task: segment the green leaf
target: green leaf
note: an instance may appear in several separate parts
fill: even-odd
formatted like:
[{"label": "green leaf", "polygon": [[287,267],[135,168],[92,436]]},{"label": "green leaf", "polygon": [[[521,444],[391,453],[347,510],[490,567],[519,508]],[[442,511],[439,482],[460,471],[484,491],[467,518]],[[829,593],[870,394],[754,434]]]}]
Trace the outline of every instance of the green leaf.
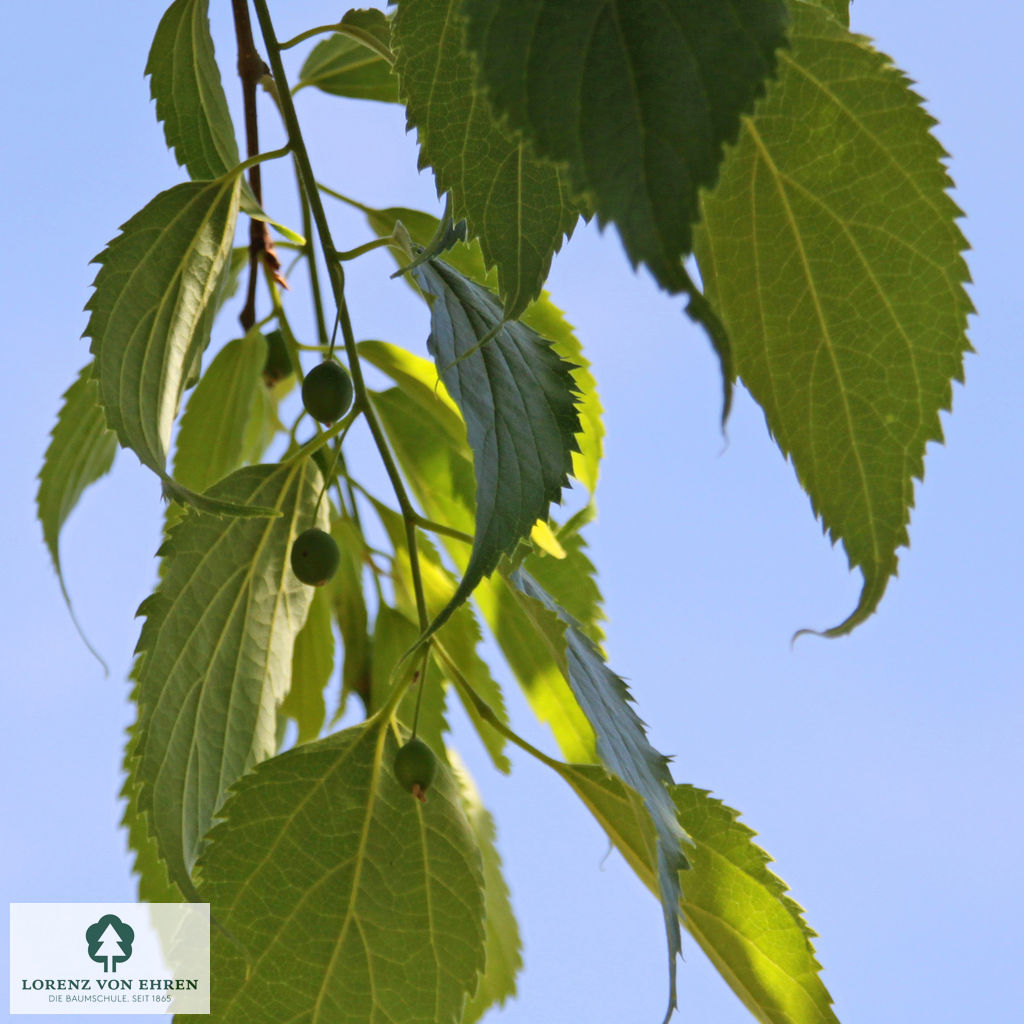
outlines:
[{"label": "green leaf", "polygon": [[179,163],[186,167],[191,178],[197,180],[218,178],[237,166],[240,161],[233,125],[221,82],[208,20],[208,0],[175,0],[160,20],[144,72],[150,76],[151,94],[156,103],[156,115],[163,123],[168,147],[173,149]]},{"label": "green leaf", "polygon": [[[281,514],[273,519],[225,519],[192,511],[172,527],[162,550],[163,580],[138,611],[147,617],[138,642],[139,716],[138,756],[131,775],[172,879],[188,892],[190,871],[206,833],[230,786],[254,764],[276,752],[276,709],[289,689],[294,640],[304,623],[312,594],[293,574],[288,563],[291,544],[297,534],[310,526],[321,479],[310,459],[296,463],[246,467],[213,487],[211,495],[225,501],[266,503]],[[316,525],[328,526],[323,512]]]},{"label": "green leaf", "polygon": [[496,265],[505,314],[513,319],[539,294],[553,257],[575,226],[580,212],[570,199],[564,177],[557,167],[534,156],[527,144],[499,125],[483,95],[474,87],[474,66],[463,46],[462,0],[407,0],[399,5],[392,30],[401,95],[406,105],[409,128],[416,127],[420,145],[420,167],[433,167],[439,194],[451,193],[453,219],[465,219],[471,235],[478,237],[487,266]]},{"label": "green leaf", "polygon": [[691,857],[692,871],[686,874],[682,907],[688,929],[728,983],[756,1017],[771,1024],[838,1024],[811,944],[814,933],[803,920],[799,906],[786,894],[786,886],[767,866],[771,858],[752,841],[756,833],[737,821],[738,814],[705,792],[690,786],[675,786],[672,791],[680,822],[695,842]]},{"label": "green leaf", "polygon": [[465,1008],[460,1024],[475,1024],[493,1004],[503,1006],[506,1000],[516,994],[516,978],[522,967],[521,940],[496,844],[496,831],[493,818],[483,805],[480,795],[470,775],[455,752],[449,751],[452,768],[462,796],[462,807],[481,852],[484,883],[486,935],[486,967],[477,989]]},{"label": "green leaf", "polygon": [[549,725],[563,755],[570,760],[584,763],[597,761],[594,731],[567,684],[564,671],[564,626],[553,613],[538,605],[527,615],[511,586],[502,576],[496,574],[481,583],[474,595],[486,622],[511,670],[538,718]]},{"label": "green leaf", "polygon": [[63,575],[60,559],[59,540],[62,527],[87,487],[107,473],[112,465],[116,450],[116,436],[106,426],[100,405],[98,385],[92,376],[93,368],[91,362],[81,370],[77,379],[65,393],[39,475],[39,485],[36,497],[37,513],[63,596],[76,627],[92,651],[75,617]]},{"label": "green leaf", "polygon": [[572,618],[587,636],[599,646],[603,639],[602,624],[605,620],[602,603],[603,599],[596,581],[596,570],[586,552],[587,545],[580,532],[572,532],[565,536],[559,534],[558,538],[565,552],[565,558],[555,558],[545,554],[533,553],[524,560],[523,567]]},{"label": "green leaf", "polygon": [[[424,669],[422,657],[418,654],[402,662],[404,656],[416,642],[420,632],[416,623],[394,608],[383,604],[377,611],[373,640],[370,713],[377,711],[387,703],[395,685],[407,683],[414,672]],[[420,707],[417,733],[441,759],[446,758],[444,736],[449,730],[445,717],[446,697],[437,672],[428,663],[418,680],[410,684],[396,711],[396,717],[410,731],[415,720],[417,703]]]},{"label": "green leaf", "polygon": [[849,9],[851,0],[807,0],[807,2],[814,4],[829,12],[845,27],[849,27]]},{"label": "green leaf", "polygon": [[345,35],[337,34],[326,38],[312,50],[302,67],[297,88],[312,86],[331,95],[393,103],[399,103],[398,80],[387,60],[360,42]]},{"label": "green leaf", "polygon": [[[602,409],[595,381],[579,340],[561,310],[556,307],[546,291],[541,291],[539,297],[528,305],[518,320],[552,342],[556,353],[573,366],[572,374],[578,393],[576,402],[582,430],[577,436],[579,450],[573,452],[573,475],[593,494],[596,488],[603,445]],[[426,246],[436,231],[439,221],[431,215],[407,208],[393,207],[377,210],[361,207],[373,229],[381,237],[392,234],[396,222],[401,221],[417,244]],[[497,272],[487,271],[478,240],[467,244],[457,245],[445,254],[445,262],[476,283],[492,290],[497,287]],[[381,369],[390,374],[390,370],[382,364]]]},{"label": "green leaf", "polygon": [[[152,835],[147,816],[141,809],[138,800],[138,784],[131,774],[137,750],[138,721],[129,726],[123,767],[126,776],[120,795],[126,803],[121,823],[127,833],[128,850],[133,857],[132,869],[138,880],[137,894],[139,901],[151,903],[184,902],[186,897],[169,877],[166,862],[161,858],[158,845]],[[137,681],[130,700],[137,704],[138,698]]]},{"label": "green leaf", "polygon": [[358,693],[368,711],[370,695],[371,669],[371,642],[368,631],[368,617],[363,590],[362,572],[366,550],[365,540],[355,523],[347,519],[339,519],[332,523],[331,533],[339,547],[340,559],[338,571],[328,585],[335,619],[338,625],[344,650],[341,697],[333,722],[337,721],[344,712],[349,692]]},{"label": "green leaf", "polygon": [[292,663],[290,688],[279,709],[279,715],[295,721],[298,728],[297,743],[305,743],[318,738],[326,717],[326,707],[323,692],[330,679],[334,663],[334,642],[331,597],[327,587],[316,588],[305,623],[295,640]]},{"label": "green leaf", "polygon": [[161,193],[122,227],[122,232],[95,261],[101,264],[87,308],[91,313],[85,332],[92,340],[94,369],[107,419],[122,445],[133,449],[144,464],[166,479],[165,466],[172,428],[190,366],[209,341],[208,307],[214,302],[231,249],[239,201],[239,176],[208,183],[183,183]]},{"label": "green leaf", "polygon": [[[468,604],[458,607],[437,634],[436,640],[457,666],[462,676],[488,705],[501,722],[508,724],[508,717],[502,692],[486,663],[477,653],[481,632],[472,609]],[[409,621],[415,621],[416,609],[410,562],[402,517],[385,506],[375,503],[375,507],[387,532],[395,553],[392,570],[396,604]],[[434,546],[421,533],[417,542],[420,574],[428,617],[434,617],[449,603],[457,587],[457,580],[444,567]],[[463,706],[476,728],[479,736],[497,768],[507,774],[512,766],[504,753],[505,737],[480,717],[476,707],[471,701],[463,700]],[[438,666],[444,674],[444,665]]]},{"label": "green leaf", "polygon": [[[785,884],[767,868],[771,858],[752,842],[755,833],[737,821],[737,814],[705,791],[679,784],[670,788],[679,821],[693,842],[687,851],[692,869],[684,874],[681,908],[685,926],[756,1019],[769,1024],[837,1024],[812,946],[813,932],[803,920],[800,908],[787,893]],[[637,793],[596,766],[552,764],[555,769],[578,794],[644,884],[657,895],[654,827]]]},{"label": "green leaf", "polygon": [[378,8],[354,8],[345,12],[339,24],[339,31],[361,41],[363,45],[377,52],[386,60],[393,61],[393,55],[390,44],[391,36],[391,22],[387,14]]},{"label": "green leaf", "polygon": [[[474,477],[463,424],[432,364],[401,349],[378,342],[361,342],[359,353],[398,381],[400,388],[373,395],[374,404],[403,472],[430,518],[466,532],[474,524]],[[556,617],[538,606],[532,619],[526,616],[506,581],[497,574],[479,584],[474,596],[504,656],[539,719],[549,724],[565,757],[583,762],[596,760],[593,731],[567,685],[558,660],[564,647],[564,628]],[[450,556],[462,568],[467,562],[465,543],[442,537]],[[572,586],[576,601],[591,603],[593,591],[587,581],[578,578]],[[501,691],[486,698],[500,718],[503,703],[496,700]],[[474,681],[482,697],[488,692],[486,681],[478,675]],[[485,740],[494,757],[495,740]],[[582,561],[575,564],[577,571],[586,572]],[[597,609],[592,605],[595,622]]]},{"label": "green leaf", "polygon": [[644,726],[631,707],[632,699],[624,680],[610,670],[599,651],[575,622],[527,572],[519,568],[509,579],[519,592],[558,616],[565,628],[566,678],[575,697],[594,730],[598,755],[604,767],[641,796],[655,826],[657,837],[657,883],[665,918],[670,964],[670,1012],[676,1005],[675,979],[677,958],[681,951],[678,907],[680,899],[679,871],[689,866],[681,845],[686,837],[677,820],[668,789],[672,782],[667,759],[652,747],[646,737]]},{"label": "green leaf", "polygon": [[459,1024],[462,1008],[484,966],[484,879],[477,843],[461,809],[462,797],[443,764],[424,805],[400,788],[390,769],[398,746],[390,731],[377,724],[360,726],[296,748],[264,763],[238,784],[201,860],[201,895],[222,927],[214,932],[212,972],[217,979],[211,1011],[223,1024],[276,1024],[288,1020],[328,1020],[333,1024],[398,1024],[429,1020],[434,1024]]},{"label": "green leaf", "polygon": [[411,271],[431,303],[431,334],[427,344],[450,395],[463,413],[476,474],[476,511],[473,549],[462,581],[450,603],[431,624],[436,630],[448,616],[496,566],[501,556],[511,552],[521,538],[528,536],[536,519],[546,519],[550,502],[559,501],[570,471],[580,425],[574,399],[576,392],[570,366],[553,351],[551,343],[520,323],[503,321],[501,309],[494,295],[440,261],[431,261]]},{"label": "green leaf", "polygon": [[195,491],[203,491],[242,464],[253,419],[262,424],[265,418],[262,372],[266,360],[267,346],[265,339],[258,332],[251,332],[244,337],[228,342],[213,360],[189,398],[177,436],[174,463],[174,478]]},{"label": "green leaf", "polygon": [[770,431],[793,466],[833,542],[842,541],[851,565],[863,572],[864,587],[854,613],[825,635],[845,634],[873,613],[897,567],[896,550],[906,542],[914,479],[922,476],[925,444],[942,438],[939,411],[951,407],[952,380],[962,380],[966,319],[972,307],[963,287],[969,276],[961,251],[967,246],[956,224],[959,211],[949,196],[942,149],[929,132],[932,122],[900,71],[819,7],[793,0],[792,50],[780,56],[780,76],[727,160],[718,189],[706,197],[698,253],[705,289],[731,334],[737,372],[765,412]]},{"label": "green leaf", "polygon": [[715,184],[725,144],[736,139],[741,115],[751,110],[775,64],[775,51],[785,42],[786,6],[784,0],[588,0],[568,4],[553,0],[466,0],[467,44],[476,57],[483,85],[499,114],[533,143],[539,155],[566,166],[575,192],[585,195],[602,224],[615,221],[632,264],[646,263],[663,289],[678,291],[686,286],[681,261],[692,247],[692,225],[699,216],[698,193]]}]

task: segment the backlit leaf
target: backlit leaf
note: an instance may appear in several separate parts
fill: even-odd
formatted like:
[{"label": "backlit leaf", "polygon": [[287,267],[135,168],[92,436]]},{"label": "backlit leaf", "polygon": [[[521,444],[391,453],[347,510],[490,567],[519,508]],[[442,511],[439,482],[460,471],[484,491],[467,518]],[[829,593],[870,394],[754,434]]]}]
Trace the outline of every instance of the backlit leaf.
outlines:
[{"label": "backlit leaf", "polygon": [[[436,640],[458,667],[459,674],[470,684],[477,695],[487,703],[499,721],[509,724],[503,694],[486,663],[477,652],[481,632],[471,606],[465,603],[456,610],[438,632]],[[411,569],[403,521],[398,514],[380,505],[375,505],[395,552],[392,575],[394,584],[396,603],[410,621],[415,621],[416,614]],[[434,617],[449,603],[457,587],[457,579],[444,568],[434,546],[421,534],[417,540],[420,574],[428,617]],[[463,705],[497,768],[507,774],[511,766],[504,753],[505,739],[493,726],[481,720],[474,704],[470,701],[463,701]],[[437,666],[444,673],[444,664]]]},{"label": "backlit leaf", "polygon": [[240,177],[205,183],[183,183],[161,193],[122,227],[122,232],[95,261],[101,264],[87,308],[91,313],[85,332],[91,339],[95,375],[109,426],[115,430],[122,445],[133,449],[145,465],[164,477],[171,432],[190,367],[209,341],[208,309],[215,300],[223,269],[230,254],[238,208]]},{"label": "backlit leaf", "polygon": [[477,989],[464,1010],[461,1024],[474,1024],[493,1004],[502,1005],[516,993],[516,977],[522,967],[521,940],[508,889],[502,871],[501,859],[496,844],[496,831],[493,818],[484,806],[479,793],[466,768],[454,753],[449,752],[453,770],[463,798],[463,809],[481,852],[484,882],[486,934],[486,967]]},{"label": "backlit leaf", "polygon": [[356,692],[366,705],[370,694],[371,664],[371,642],[368,630],[368,616],[363,590],[362,574],[366,543],[355,524],[350,519],[338,519],[332,524],[331,533],[339,547],[340,560],[338,571],[328,585],[335,617],[342,639],[343,657],[341,697],[335,719],[345,712],[348,694]]},{"label": "backlit leaf", "polygon": [[554,255],[572,231],[579,216],[559,169],[535,156],[527,145],[499,124],[482,94],[475,87],[473,62],[463,48],[462,0],[405,0],[399,5],[392,29],[402,99],[406,105],[409,129],[416,128],[420,145],[420,167],[433,167],[439,194],[451,193],[453,219],[466,219],[471,236],[478,237],[487,265],[496,267],[506,315],[515,318],[540,291]]},{"label": "backlit leaf", "polygon": [[684,286],[681,261],[692,247],[692,224],[699,218],[698,190],[714,185],[725,144],[736,138],[742,114],[751,110],[775,64],[775,52],[785,41],[786,7],[784,0],[616,0],[466,0],[467,39],[489,99],[511,127],[523,133],[540,155],[566,166],[575,192],[585,195],[601,222],[615,221],[632,264],[646,263],[662,287],[675,292]]},{"label": "backlit leaf", "polygon": [[312,50],[302,67],[297,88],[312,86],[332,95],[394,103],[399,102],[398,80],[389,63],[379,54],[346,35],[337,34],[325,38]]},{"label": "backlit leaf", "polygon": [[60,561],[59,538],[63,525],[87,487],[107,473],[112,466],[117,446],[116,436],[107,428],[99,401],[99,388],[93,376],[92,363],[81,370],[77,379],[65,393],[39,475],[39,484],[36,499],[38,517],[42,525],[44,540],[51,556],[63,596],[77,628],[82,632],[72,611]]},{"label": "backlit leaf", "polygon": [[933,123],[902,74],[862,38],[852,35],[819,6],[793,0],[792,50],[780,53],[780,74],[726,161],[718,188],[706,197],[697,253],[707,293],[730,332],[737,372],[763,410],[774,438],[790,460],[832,540],[843,542],[850,564],[863,572],[864,585],[857,609],[828,635],[845,633],[872,614],[897,568],[896,550],[906,542],[914,479],[922,476],[925,445],[942,437],[939,412],[951,406],[953,380],[961,380],[967,315],[973,310],[964,288],[968,273],[941,147],[928,131]]},{"label": "backlit leaf", "polygon": [[267,346],[265,339],[258,332],[251,332],[244,337],[228,342],[212,361],[189,398],[177,435],[174,460],[174,478],[195,491],[203,491],[241,465],[253,419],[262,424],[265,418],[262,371],[266,360]]},{"label": "backlit leaf", "polygon": [[785,884],[767,868],[771,858],[752,841],[756,833],[737,821],[737,813],[703,791],[689,786],[675,786],[672,791],[680,822],[695,842],[690,856],[693,869],[685,875],[682,907],[688,929],[728,983],[753,1014],[772,1024],[837,1024],[811,941],[814,934],[803,920],[799,906],[787,895]]},{"label": "backlit leaf", "polygon": [[279,1024],[287,1020],[330,1021],[334,1024],[459,1024],[462,1007],[484,966],[484,882],[479,849],[463,812],[461,793],[442,765],[423,805],[402,789],[391,772],[397,745],[391,731],[379,724],[360,726],[293,749],[266,762],[237,784],[200,864],[201,895],[222,927],[213,935],[213,1019],[229,1024]]},{"label": "backlit leaf", "polygon": [[[442,385],[435,387],[436,369],[426,360],[379,343],[362,343],[359,351],[399,382],[400,387],[374,395],[374,404],[402,470],[429,518],[467,532],[472,530],[474,519],[474,476],[463,424]],[[539,718],[550,725],[565,758],[582,762],[596,761],[593,732],[566,683],[558,659],[564,646],[564,629],[555,615],[537,606],[533,619],[526,617],[508,583],[498,573],[480,583],[474,595],[488,625],[515,676]],[[466,543],[442,536],[447,552],[461,569],[468,561]],[[577,580],[580,595],[589,591],[589,584]],[[502,716],[500,704],[493,709]]]},{"label": "backlit leaf", "polygon": [[[423,657],[418,654],[401,662],[421,632],[415,622],[393,607],[382,605],[377,611],[373,637],[370,711],[376,711],[386,703],[395,685],[406,686],[414,672],[423,670]],[[428,663],[426,673],[409,685],[396,711],[396,717],[410,732],[417,714],[416,709],[419,703],[418,736],[427,743],[439,758],[446,758],[444,736],[449,729],[445,716],[446,696],[436,669]]]},{"label": "backlit leaf", "polygon": [[208,16],[208,0],[174,0],[161,19],[148,58],[145,73],[150,76],[151,94],[156,103],[156,115],[163,123],[167,144],[194,180],[219,178],[240,163],[235,134],[215,57]]},{"label": "backlit leaf", "polygon": [[329,590],[325,587],[316,588],[305,623],[296,637],[293,653],[290,688],[279,709],[279,714],[285,718],[294,720],[298,729],[297,743],[305,743],[318,738],[327,714],[323,691],[330,679],[334,663],[334,644],[332,610]]},{"label": "backlit leaf", "polygon": [[[289,562],[290,545],[297,534],[310,526],[321,479],[310,459],[298,463],[256,466],[239,470],[213,487],[213,497],[245,504],[256,501],[282,513],[271,519],[222,518],[192,511],[172,527],[163,548],[163,577],[156,591],[139,608],[146,619],[137,645],[140,719],[133,783],[139,785],[139,805],[147,815],[172,879],[185,889],[204,836],[232,784],[255,764],[275,752],[277,708],[289,689],[294,641],[305,620],[312,592],[293,575]],[[328,526],[323,511],[317,525]]]},{"label": "backlit leaf", "polygon": [[[753,842],[755,833],[737,820],[738,814],[707,793],[688,785],[670,787],[679,821],[693,842],[686,847],[691,869],[681,876],[683,924],[756,1019],[771,1024],[837,1024],[812,945],[814,933],[804,922],[800,908],[787,893],[785,884],[767,868],[771,858]],[[654,827],[637,793],[594,765],[555,765],[555,769],[583,800],[629,865],[653,893],[657,894]]]}]

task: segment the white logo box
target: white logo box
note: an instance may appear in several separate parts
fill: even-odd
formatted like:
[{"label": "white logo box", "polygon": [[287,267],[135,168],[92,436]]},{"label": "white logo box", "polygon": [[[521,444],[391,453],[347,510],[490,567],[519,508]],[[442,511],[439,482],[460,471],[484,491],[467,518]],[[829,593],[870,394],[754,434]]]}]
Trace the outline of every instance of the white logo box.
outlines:
[{"label": "white logo box", "polygon": [[11,903],[10,908],[10,1014],[141,1014],[210,1013],[210,927],[209,904],[171,903]]}]

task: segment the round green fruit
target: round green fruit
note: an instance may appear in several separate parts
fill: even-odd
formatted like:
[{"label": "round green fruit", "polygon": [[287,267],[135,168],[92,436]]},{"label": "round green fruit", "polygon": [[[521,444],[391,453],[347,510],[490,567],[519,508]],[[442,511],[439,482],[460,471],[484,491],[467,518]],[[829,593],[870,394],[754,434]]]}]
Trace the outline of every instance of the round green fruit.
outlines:
[{"label": "round green fruit", "polygon": [[425,801],[425,793],[433,781],[436,771],[437,759],[428,745],[418,738],[413,738],[400,748],[396,755],[394,765],[395,776],[402,787],[416,796],[420,801]]},{"label": "round green fruit", "polygon": [[313,368],[305,377],[301,389],[304,408],[314,419],[323,424],[331,424],[340,419],[350,407],[353,396],[353,385],[347,370],[337,363],[327,360]]},{"label": "round green fruit", "polygon": [[318,528],[310,528],[299,535],[294,541],[291,551],[291,566],[296,576],[304,583],[315,586],[321,586],[333,577],[339,565],[340,553],[337,544],[329,534]]}]

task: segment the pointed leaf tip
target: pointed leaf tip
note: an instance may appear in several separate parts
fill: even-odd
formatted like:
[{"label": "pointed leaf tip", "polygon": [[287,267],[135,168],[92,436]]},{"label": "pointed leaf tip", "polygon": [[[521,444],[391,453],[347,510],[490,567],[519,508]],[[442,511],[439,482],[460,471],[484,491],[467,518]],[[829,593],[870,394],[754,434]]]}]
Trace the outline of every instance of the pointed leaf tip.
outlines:
[{"label": "pointed leaf tip", "polygon": [[856,609],[843,621],[820,635],[845,635],[872,615],[897,569],[896,551],[907,543],[915,480],[922,478],[926,445],[943,437],[938,413],[951,407],[953,380],[962,380],[967,318],[974,309],[964,289],[969,276],[943,151],[929,129],[934,124],[904,76],[888,59],[842,25],[840,5],[792,1],[791,49],[780,52],[780,73],[726,158],[717,188],[703,196],[704,216],[697,233],[697,254],[705,291],[729,333],[737,374],[763,409],[770,432],[793,466],[832,542],[842,541],[850,566],[863,572],[864,584]]}]

